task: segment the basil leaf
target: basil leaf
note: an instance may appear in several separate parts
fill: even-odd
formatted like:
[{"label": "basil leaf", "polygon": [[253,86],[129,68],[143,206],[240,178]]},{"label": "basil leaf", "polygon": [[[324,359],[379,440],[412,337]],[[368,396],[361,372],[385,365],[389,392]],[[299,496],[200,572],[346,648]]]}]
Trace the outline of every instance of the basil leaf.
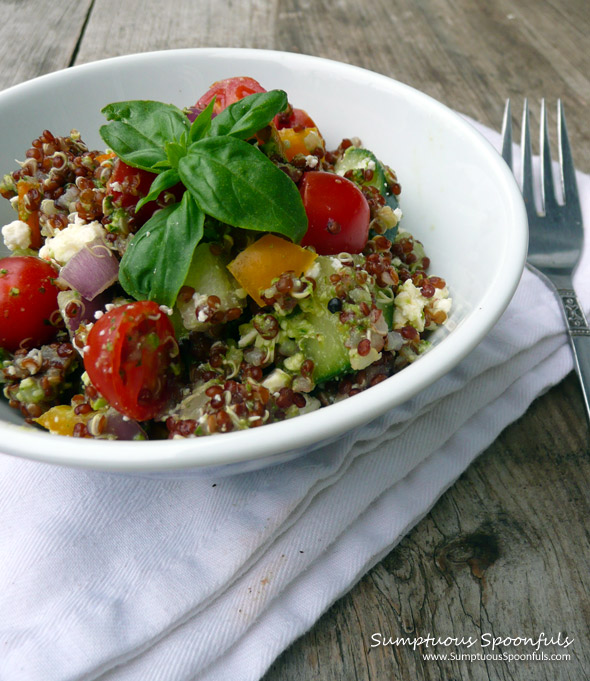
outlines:
[{"label": "basil leaf", "polygon": [[216,98],[214,96],[205,109],[196,117],[191,126],[189,133],[189,143],[197,141],[207,135],[211,126],[213,109]]},{"label": "basil leaf", "polygon": [[181,138],[183,133],[188,133],[190,126],[189,121],[182,111],[173,105],[147,100],[128,101],[112,103],[103,108],[102,112],[111,123],[100,128],[100,134],[104,141],[122,160],[130,165],[149,171],[154,170],[156,165],[162,168],[162,162],[167,163],[166,143]]},{"label": "basil leaf", "polygon": [[245,141],[232,137],[223,136],[206,138],[191,145],[188,154],[180,160],[178,170],[180,178],[204,212],[225,223],[241,228],[280,233],[298,242],[307,231],[307,218],[299,192],[290,178],[280,170],[260,151]]},{"label": "basil leaf", "polygon": [[99,131],[102,138],[110,149],[114,150],[116,155],[129,165],[145,170],[156,172],[156,168],[162,167],[170,167],[168,162],[167,155],[164,149],[150,144],[148,140],[131,126],[125,123],[116,122],[102,126]]},{"label": "basil leaf", "polygon": [[149,193],[138,202],[136,208],[137,213],[145,204],[158,198],[161,193],[166,190],[177,184],[180,180],[177,170],[173,168],[169,168],[158,175],[153,181],[150,188]]},{"label": "basil leaf", "polygon": [[162,172],[165,170],[171,169],[171,165],[167,154],[166,156],[166,160],[162,160],[154,164],[149,172],[157,173]]},{"label": "basil leaf", "polygon": [[177,168],[179,160],[187,153],[186,145],[181,142],[172,141],[167,143],[165,147],[169,165],[173,168]]},{"label": "basil leaf", "polygon": [[156,212],[135,235],[126,250],[120,263],[119,280],[125,291],[138,300],[147,299],[172,307],[185,280],[189,269],[194,251],[203,234],[204,214],[189,193],[185,192],[182,201]]},{"label": "basil leaf", "polygon": [[229,135],[243,139],[247,139],[269,124],[276,114],[286,109],[288,104],[287,94],[281,90],[273,90],[268,92],[249,95],[227,107],[212,120],[209,136]]}]

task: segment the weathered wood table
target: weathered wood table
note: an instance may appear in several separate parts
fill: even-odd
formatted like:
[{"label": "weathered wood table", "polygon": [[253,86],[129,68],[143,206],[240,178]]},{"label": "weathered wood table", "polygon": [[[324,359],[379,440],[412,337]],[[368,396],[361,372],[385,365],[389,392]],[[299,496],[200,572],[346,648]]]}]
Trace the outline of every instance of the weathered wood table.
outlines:
[{"label": "weathered wood table", "polygon": [[[583,681],[590,678],[590,532],[590,438],[577,383],[572,375],[535,402],[525,416],[508,428],[444,496],[426,518],[342,600],[274,663],[264,680],[432,680],[487,679]],[[525,94],[530,98],[535,126],[541,96],[552,106],[558,96],[564,100],[577,167],[590,173],[590,3],[586,0],[536,0],[480,2],[469,0],[240,0],[0,0],[2,19],[0,27],[0,88],[67,66],[127,53],[183,47],[222,46],[268,48],[307,53],[352,63],[380,72],[423,90],[453,108],[493,127],[499,127],[506,96],[519,111]],[[426,661],[409,646],[371,648],[371,634],[459,637],[464,635],[468,628],[503,636],[568,633],[573,639],[570,662]]]}]

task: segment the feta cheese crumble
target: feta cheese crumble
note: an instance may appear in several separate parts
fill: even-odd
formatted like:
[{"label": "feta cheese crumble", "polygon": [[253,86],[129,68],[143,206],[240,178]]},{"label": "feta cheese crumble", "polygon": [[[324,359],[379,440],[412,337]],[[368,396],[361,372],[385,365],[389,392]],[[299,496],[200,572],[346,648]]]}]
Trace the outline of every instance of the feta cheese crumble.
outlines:
[{"label": "feta cheese crumble", "polygon": [[312,278],[316,278],[320,276],[321,270],[320,265],[316,258],[313,262],[309,268],[305,271],[305,275]]},{"label": "feta cheese crumble", "polygon": [[448,297],[449,293],[447,287],[440,289],[435,289],[434,295],[430,297],[423,296],[419,288],[414,285],[411,279],[407,279],[403,284],[394,300],[394,316],[393,320],[394,328],[398,329],[408,325],[413,326],[417,331],[421,332],[425,330],[425,317],[424,310],[427,309],[431,315],[441,311],[448,315],[452,305],[452,299]]},{"label": "feta cheese crumble", "polygon": [[411,279],[407,279],[401,287],[394,300],[394,317],[393,322],[394,328],[398,329],[408,325],[412,326],[420,332],[424,331],[424,308],[430,299],[424,297],[421,292],[414,284]]},{"label": "feta cheese crumble", "polygon": [[445,312],[448,316],[452,306],[452,299],[448,297],[449,293],[448,288],[446,287],[440,289],[435,289],[435,294],[430,300],[429,308],[433,313],[439,311]]},{"label": "feta cheese crumble", "polygon": [[19,249],[27,249],[31,244],[31,231],[29,225],[25,222],[17,219],[2,227],[2,234],[6,247],[12,251]]},{"label": "feta cheese crumble", "polygon": [[104,238],[106,233],[101,223],[97,221],[87,223],[75,213],[69,217],[74,219],[69,226],[58,232],[54,236],[47,239],[44,245],[39,252],[39,256],[44,259],[57,261],[60,265],[64,265],[86,245],[99,237]]}]

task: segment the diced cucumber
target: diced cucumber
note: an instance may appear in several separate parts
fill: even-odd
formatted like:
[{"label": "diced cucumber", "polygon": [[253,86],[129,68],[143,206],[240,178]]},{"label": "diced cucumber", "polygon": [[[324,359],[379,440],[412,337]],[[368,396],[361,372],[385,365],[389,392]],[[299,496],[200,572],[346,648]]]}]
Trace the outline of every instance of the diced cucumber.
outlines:
[{"label": "diced cucumber", "polygon": [[391,193],[390,193],[386,195],[385,194],[385,199],[386,205],[388,205],[391,209],[395,211],[399,206],[399,201],[395,194]]},{"label": "diced cucumber", "polygon": [[385,321],[390,331],[393,327],[393,322],[395,305],[394,301],[395,297],[391,289],[382,289],[376,296],[375,303],[377,308],[381,310]]},{"label": "diced cucumber", "polygon": [[[399,207],[399,201],[395,194],[391,193],[385,194],[385,200],[386,206],[390,207],[393,212]],[[398,225],[396,224],[395,226],[390,228],[386,230],[383,234],[386,238],[392,242],[394,241],[398,233]]]},{"label": "diced cucumber", "polygon": [[[428,269],[424,267],[424,260],[426,255],[423,244],[418,239],[414,238],[411,252],[415,258],[414,262],[407,267],[412,274],[418,270]],[[406,232],[400,232],[395,236],[394,242],[404,239],[408,236]]]},{"label": "diced cucumber", "polygon": [[[381,163],[372,152],[366,149],[351,146],[347,148],[342,156],[335,164],[335,172],[340,175],[344,176],[348,171],[352,171],[352,175],[350,179],[360,186],[375,186],[384,197],[388,189],[385,173]],[[366,179],[364,170],[372,170],[373,172],[371,179]]]},{"label": "diced cucumber", "polygon": [[202,242],[195,250],[192,260],[184,285],[194,288],[196,291],[210,295],[216,295],[221,298],[232,295],[234,287],[230,279],[230,274],[226,266],[226,259],[221,255],[214,254],[209,243]]},{"label": "diced cucumber", "polygon": [[238,283],[233,277],[227,268],[228,258],[224,253],[218,254],[213,252],[209,243],[203,242],[196,247],[184,286],[194,289],[194,295],[187,300],[179,296],[176,305],[180,313],[185,328],[189,330],[203,330],[210,325],[206,320],[199,319],[197,307],[206,304],[207,299],[214,295],[220,300],[215,310],[224,312],[234,308],[245,308],[246,300]]},{"label": "diced cucumber", "polygon": [[301,346],[305,355],[314,362],[313,378],[317,384],[351,371],[349,352],[344,343],[345,337],[342,332],[342,326],[339,321],[339,315],[327,312],[319,314],[308,314],[307,317],[315,332],[314,336],[302,339]]},{"label": "diced cucumber", "polygon": [[381,289],[365,269],[365,277],[361,276],[365,259],[361,254],[351,254],[342,259],[332,256],[318,256],[306,274],[316,284],[298,299],[298,307],[287,312],[274,311],[266,316],[273,316],[280,326],[279,332],[270,339],[264,338],[258,325],[248,322],[240,326],[239,346],[246,352],[252,346],[265,349],[268,356],[274,356],[275,350],[280,369],[296,381],[305,361],[312,360],[314,367],[310,377],[314,385],[321,384],[364,367],[379,358],[379,352],[373,347],[370,355],[358,353],[358,346],[363,338],[370,338],[376,321],[368,311],[374,304],[382,311],[389,328],[393,321],[393,290],[386,288]]},{"label": "diced cucumber", "polygon": [[329,311],[328,303],[336,294],[329,277],[339,271],[338,259],[328,256],[319,256],[314,263],[312,275],[317,284],[313,296],[300,300],[300,311],[281,321],[281,327],[287,336],[297,342],[303,356],[314,362],[313,380],[316,385],[351,371],[349,351],[345,344],[350,334],[350,329],[340,321],[340,315]]}]

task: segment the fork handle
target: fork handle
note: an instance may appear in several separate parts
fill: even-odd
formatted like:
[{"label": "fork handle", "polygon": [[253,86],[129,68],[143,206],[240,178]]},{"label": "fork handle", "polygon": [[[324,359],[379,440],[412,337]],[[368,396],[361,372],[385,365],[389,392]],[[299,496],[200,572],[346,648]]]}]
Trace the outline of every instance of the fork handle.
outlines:
[{"label": "fork handle", "polygon": [[568,333],[573,351],[575,368],[580,381],[588,419],[590,420],[590,329],[582,308],[573,289],[558,289],[567,324]]}]

